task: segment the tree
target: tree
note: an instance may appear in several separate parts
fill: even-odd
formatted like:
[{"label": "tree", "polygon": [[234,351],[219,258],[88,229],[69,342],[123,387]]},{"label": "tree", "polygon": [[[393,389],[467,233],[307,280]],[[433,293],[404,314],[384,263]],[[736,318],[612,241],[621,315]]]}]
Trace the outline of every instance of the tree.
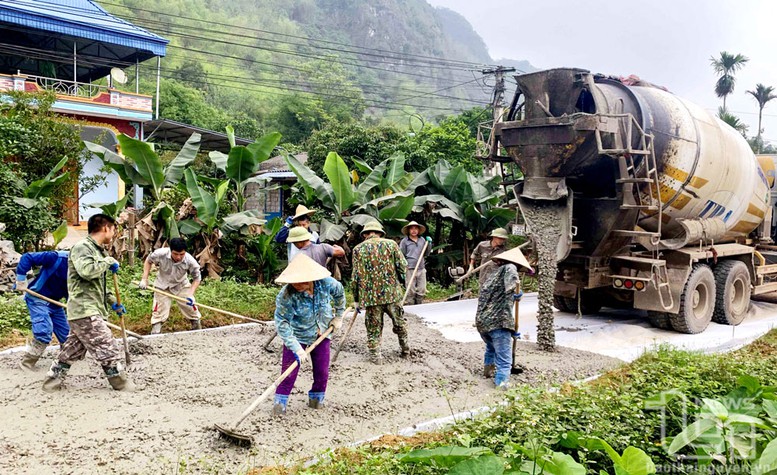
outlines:
[{"label": "tree", "polygon": [[762,135],[762,117],[763,111],[767,103],[777,97],[777,96],[774,92],[774,87],[770,86],[765,86],[759,82],[756,86],[755,91],[748,90],[746,93],[752,95],[758,103],[759,108],[758,123],[758,129],[756,139],[757,149],[757,153],[760,153],[762,146],[761,133]]},{"label": "tree", "polygon": [[743,137],[747,138],[746,133],[749,127],[741,121],[738,117],[731,113],[726,110],[722,105],[718,110],[718,118],[742,134]]},{"label": "tree", "polygon": [[478,175],[482,175],[483,163],[475,158],[476,138],[472,136],[468,123],[459,117],[451,117],[443,120],[439,126],[425,125],[415,134],[408,137],[402,149],[407,155],[411,170],[422,171],[432,166],[440,161],[445,160],[455,166],[461,165],[466,171]]},{"label": "tree", "polygon": [[750,59],[741,54],[733,54],[723,51],[719,58],[711,57],[710,61],[714,70],[719,76],[718,80],[715,87],[715,92],[717,96],[723,99],[723,108],[726,109],[726,97],[734,92],[735,82],[734,74],[740,70]]},{"label": "tree", "polygon": [[394,125],[385,125],[368,127],[355,123],[330,122],[324,127],[314,132],[306,142],[306,149],[308,153],[308,160],[306,164],[311,170],[320,175],[323,171],[325,160],[330,152],[335,152],[342,157],[349,169],[353,169],[355,165],[354,160],[360,160],[373,168],[404,146],[406,133]]}]

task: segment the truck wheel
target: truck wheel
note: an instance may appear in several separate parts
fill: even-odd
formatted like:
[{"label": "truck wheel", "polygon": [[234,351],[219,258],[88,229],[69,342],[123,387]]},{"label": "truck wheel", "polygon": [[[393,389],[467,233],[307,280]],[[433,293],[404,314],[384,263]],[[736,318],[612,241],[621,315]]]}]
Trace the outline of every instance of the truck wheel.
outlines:
[{"label": "truck wheel", "polygon": [[667,330],[671,330],[672,326],[670,320],[670,315],[666,312],[648,311],[648,319],[652,326],[661,329]]},{"label": "truck wheel", "polygon": [[554,307],[561,311],[571,313],[576,313],[576,305],[574,310],[569,306],[568,301],[574,299],[569,299],[558,295],[554,295],[553,302]]},{"label": "truck wheel", "polygon": [[712,320],[718,323],[732,325],[739,325],[746,317],[750,304],[751,290],[751,278],[747,266],[741,261],[732,260],[723,262],[715,267],[714,273],[717,289],[717,295]]},{"label": "truck wheel", "polygon": [[711,321],[715,305],[716,291],[714,274],[707,264],[695,264],[681,294],[679,313],[670,315],[671,326],[674,330],[682,333],[693,334],[699,333],[705,330]]}]

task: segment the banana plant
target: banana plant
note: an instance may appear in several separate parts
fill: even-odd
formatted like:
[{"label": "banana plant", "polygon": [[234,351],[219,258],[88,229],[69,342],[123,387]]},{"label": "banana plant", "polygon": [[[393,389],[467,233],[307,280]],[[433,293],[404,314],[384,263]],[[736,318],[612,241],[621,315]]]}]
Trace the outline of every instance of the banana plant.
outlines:
[{"label": "banana plant", "polygon": [[[322,220],[320,231],[321,239],[325,241],[338,241],[343,237],[349,226],[356,225],[363,225],[374,219],[390,223],[402,223],[414,206],[414,190],[424,182],[424,178],[404,171],[405,157],[401,154],[393,155],[379,164],[373,169],[363,162],[355,161],[357,170],[349,171],[343,159],[336,152],[329,152],[323,168],[327,181],[320,177],[294,157],[286,156],[287,163],[296,176],[305,193],[307,201],[316,198],[332,220],[326,218]],[[359,171],[366,176],[360,181]]]},{"label": "banana plant", "polygon": [[165,223],[165,234],[169,237],[175,237],[180,234],[175,219],[175,211],[162,200],[162,193],[165,188],[173,187],[180,183],[186,168],[195,158],[200,147],[201,137],[199,133],[193,133],[177,155],[167,166],[163,166],[161,159],[156,153],[152,144],[131,138],[122,133],[117,137],[123,156],[99,144],[85,141],[86,147],[103,161],[103,163],[117,173],[122,180],[128,185],[139,186],[149,190],[155,202],[151,212],[155,221],[159,220]]},{"label": "banana plant", "polygon": [[230,125],[227,129],[227,135],[230,142],[230,150],[228,154],[217,151],[210,152],[209,157],[218,169],[222,170],[234,185],[234,190],[237,202],[237,210],[241,212],[245,210],[246,197],[245,192],[248,184],[262,179],[252,176],[258,171],[260,164],[270,158],[273,151],[280,141],[282,135],[277,132],[270,133],[258,139],[254,142],[246,146],[239,146],[235,144],[234,129]]},{"label": "banana plant", "polygon": [[460,228],[471,232],[475,237],[497,227],[502,227],[515,217],[515,212],[499,205],[505,194],[500,186],[500,177],[477,177],[460,166],[453,167],[445,160],[438,162],[427,170],[428,182],[424,187],[429,194],[415,197],[413,212],[432,214],[460,223]]},{"label": "banana plant", "polygon": [[69,172],[65,172],[59,175],[55,176],[66,164],[68,159],[63,157],[44,178],[34,181],[25,187],[23,197],[16,197],[12,199],[17,203],[29,210],[38,204],[42,198],[46,198],[60,185],[67,180],[69,176]]}]

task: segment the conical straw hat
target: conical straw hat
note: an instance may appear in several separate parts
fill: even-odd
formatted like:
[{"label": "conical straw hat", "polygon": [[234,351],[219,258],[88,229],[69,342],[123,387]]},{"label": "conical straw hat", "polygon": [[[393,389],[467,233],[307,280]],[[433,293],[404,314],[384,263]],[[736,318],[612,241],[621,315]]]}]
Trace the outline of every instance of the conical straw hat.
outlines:
[{"label": "conical straw hat", "polygon": [[409,228],[412,226],[417,226],[419,229],[419,235],[425,234],[426,230],[426,226],[422,225],[415,221],[411,221],[402,228],[401,232],[407,236],[408,234],[409,236]]},{"label": "conical straw hat", "polygon": [[302,205],[298,205],[295,211],[295,214],[292,219],[295,220],[305,215],[309,216],[315,213],[317,211],[308,209],[306,206]]},{"label": "conical straw hat", "polygon": [[299,242],[310,240],[312,236],[307,229],[301,226],[297,226],[290,229],[286,241],[290,243]]},{"label": "conical straw hat", "polygon": [[492,257],[492,259],[496,259],[511,262],[523,267],[533,272],[533,269],[519,248],[516,247]]},{"label": "conical straw hat", "polygon": [[310,282],[320,280],[330,276],[331,274],[327,269],[320,265],[304,254],[297,254],[292,260],[287,267],[275,281],[276,283],[287,284]]}]

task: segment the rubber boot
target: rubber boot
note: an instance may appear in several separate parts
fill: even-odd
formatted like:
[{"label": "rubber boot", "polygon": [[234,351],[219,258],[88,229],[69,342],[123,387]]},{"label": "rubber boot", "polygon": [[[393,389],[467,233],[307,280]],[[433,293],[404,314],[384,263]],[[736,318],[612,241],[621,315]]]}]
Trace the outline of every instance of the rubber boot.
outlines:
[{"label": "rubber boot", "polygon": [[47,376],[42,385],[42,389],[47,392],[53,392],[61,390],[62,386],[62,381],[72,365],[54,361],[47,374]]},{"label": "rubber boot", "polygon": [[136,388],[133,382],[128,377],[125,371],[117,364],[116,366],[104,367],[103,368],[109,383],[114,390],[128,392],[134,392]]},{"label": "rubber boot", "polygon": [[490,379],[494,377],[495,375],[496,368],[494,364],[489,364],[491,365],[484,365],[484,371],[483,373],[486,378]]},{"label": "rubber boot", "polygon": [[272,410],[272,414],[275,416],[285,416],[289,395],[275,394],[273,407]]},{"label": "rubber boot", "polygon": [[191,330],[201,330],[202,328],[200,319],[196,319],[198,320],[191,320]]},{"label": "rubber boot", "polygon": [[20,362],[21,369],[29,372],[33,372],[36,364],[44,352],[48,345],[37,340],[33,339],[28,343],[27,350]]},{"label": "rubber boot", "polygon": [[152,325],[151,334],[160,334],[161,332],[162,327],[162,323],[156,323]]},{"label": "rubber boot", "polygon": [[308,407],[316,409],[321,409],[324,405],[324,401],[325,393],[321,392],[309,392],[309,396]]},{"label": "rubber boot", "polygon": [[400,357],[403,358],[407,358],[411,355],[411,351],[407,342],[406,338],[399,338],[400,352]]},{"label": "rubber boot", "polygon": [[383,359],[380,351],[379,350],[377,351],[370,351],[369,358],[369,362],[376,365],[382,365],[383,363]]}]

